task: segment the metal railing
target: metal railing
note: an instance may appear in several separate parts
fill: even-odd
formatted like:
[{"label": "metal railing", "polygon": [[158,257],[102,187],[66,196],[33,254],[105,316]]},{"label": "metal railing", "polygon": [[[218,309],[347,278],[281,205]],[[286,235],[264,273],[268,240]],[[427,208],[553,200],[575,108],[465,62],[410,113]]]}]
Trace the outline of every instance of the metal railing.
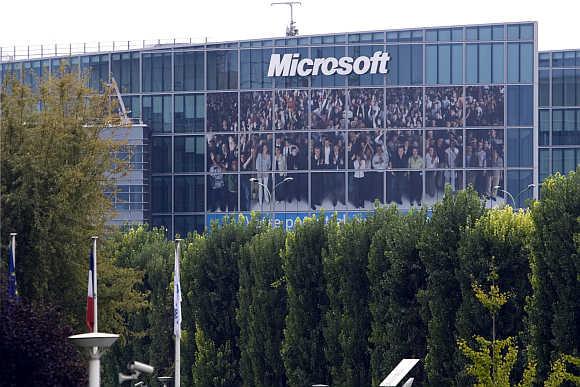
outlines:
[{"label": "metal railing", "polygon": [[15,61],[47,58],[64,57],[95,53],[145,49],[150,48],[160,48],[166,46],[172,46],[198,44],[204,44],[199,40],[195,41],[190,38],[172,38],[168,39],[116,41],[60,44],[45,44],[24,46],[0,47],[0,62],[10,62]]}]

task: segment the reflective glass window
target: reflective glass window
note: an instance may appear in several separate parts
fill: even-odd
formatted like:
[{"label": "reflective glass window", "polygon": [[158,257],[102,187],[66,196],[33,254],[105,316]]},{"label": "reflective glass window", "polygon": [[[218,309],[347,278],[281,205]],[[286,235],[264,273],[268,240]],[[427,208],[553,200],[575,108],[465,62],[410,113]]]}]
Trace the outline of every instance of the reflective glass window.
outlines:
[{"label": "reflective glass window", "polygon": [[210,90],[234,89],[238,87],[238,56],[237,51],[207,51],[207,88]]},{"label": "reflective glass window", "polygon": [[520,44],[516,43],[508,43],[508,82],[513,83],[533,83],[533,43],[524,43]]},{"label": "reflective glass window", "polygon": [[205,118],[205,96],[202,94],[190,94],[188,95],[175,95],[174,106],[174,128],[176,133],[183,132],[199,132],[204,130]]},{"label": "reflective glass window", "polygon": [[[520,208],[525,206],[527,200],[531,199],[533,194],[533,190],[528,188],[533,181],[533,170],[508,170],[507,175],[508,179],[507,184],[507,191],[510,192],[516,201],[515,206]],[[507,203],[511,205],[511,200]]]},{"label": "reflective glass window", "polygon": [[539,152],[539,180],[541,184],[550,174],[550,149],[540,149]]},{"label": "reflective glass window", "polygon": [[480,41],[488,41],[492,40],[492,28],[489,26],[481,26],[480,28],[479,26],[478,37]]},{"label": "reflective glass window", "polygon": [[142,75],[143,81],[142,86],[144,92],[171,91],[172,87],[171,81],[172,63],[172,53],[144,53],[142,56],[142,65],[143,71]]},{"label": "reflective glass window", "polygon": [[140,70],[139,72],[140,64],[139,53],[135,52],[126,52],[124,53],[115,53],[111,55],[111,68],[112,74],[116,81],[121,93],[135,93],[141,91],[139,90]]},{"label": "reflective glass window", "polygon": [[144,123],[150,127],[153,132],[171,132],[172,128],[172,120],[173,116],[172,109],[172,98],[169,94],[165,96],[142,96],[142,102],[143,106],[142,111],[143,119]]},{"label": "reflective glass window", "polygon": [[270,60],[272,53],[272,49],[256,50],[240,50],[240,64],[241,68],[240,79],[240,88],[245,89],[268,88],[272,88],[272,78],[267,76]]},{"label": "reflective glass window", "polygon": [[532,125],[533,121],[533,86],[508,86],[507,105],[508,110],[507,113],[507,119],[508,125],[519,126],[525,126]]},{"label": "reflective glass window", "polygon": [[202,90],[205,88],[204,69],[204,52],[197,51],[190,51],[188,52],[175,52],[174,57],[174,88],[176,91],[197,90]]},{"label": "reflective glass window", "polygon": [[555,145],[580,145],[580,109],[554,109],[552,112],[552,143]]},{"label": "reflective glass window", "polygon": [[576,71],[573,69],[563,69],[564,87],[564,106],[576,106]]},{"label": "reflective glass window", "polygon": [[175,176],[174,181],[174,212],[204,212],[204,203],[205,199],[204,194],[205,189],[204,184],[204,176]]},{"label": "reflective glass window", "polygon": [[550,67],[550,54],[548,53],[539,53],[539,67]]},{"label": "reflective glass window", "polygon": [[507,163],[508,167],[532,167],[533,163],[533,136],[531,128],[507,128]]},{"label": "reflective glass window", "polygon": [[550,128],[551,124],[550,115],[550,110],[540,109],[539,112],[539,145],[550,145]]},{"label": "reflective glass window", "polygon": [[466,81],[469,83],[482,83],[486,84],[493,83],[503,83],[504,77],[504,71],[503,44],[499,43],[492,44],[467,44],[467,77]]},{"label": "reflective glass window", "polygon": [[204,217],[203,215],[175,215],[175,235],[179,234],[181,237],[185,237],[188,233],[197,232],[198,234],[202,234],[205,228]]},{"label": "reflective glass window", "polygon": [[152,150],[151,155],[152,163],[151,168],[153,172],[160,173],[168,173],[172,170],[171,166],[172,154],[171,156],[172,141],[171,137],[163,136],[165,137],[153,137],[151,143]]},{"label": "reflective glass window", "polygon": [[171,189],[172,181],[170,176],[153,176],[151,179],[152,184],[151,187],[151,211],[155,213],[172,212],[172,200]]},{"label": "reflective glass window", "polygon": [[539,106],[549,106],[550,102],[550,70],[539,70]]},{"label": "reflective glass window", "polygon": [[175,136],[174,139],[174,170],[176,173],[185,172],[204,172],[205,157],[204,154],[205,142],[203,136]]},{"label": "reflective glass window", "polygon": [[421,84],[423,80],[422,70],[423,64],[423,45],[399,45],[397,46],[388,46],[386,50],[390,53],[391,59],[389,66],[389,74],[387,74],[387,83],[391,85],[398,85]]},{"label": "reflective glass window", "polygon": [[492,39],[495,40],[504,40],[505,38],[505,29],[503,25],[498,25],[500,26],[493,26],[492,29]]}]

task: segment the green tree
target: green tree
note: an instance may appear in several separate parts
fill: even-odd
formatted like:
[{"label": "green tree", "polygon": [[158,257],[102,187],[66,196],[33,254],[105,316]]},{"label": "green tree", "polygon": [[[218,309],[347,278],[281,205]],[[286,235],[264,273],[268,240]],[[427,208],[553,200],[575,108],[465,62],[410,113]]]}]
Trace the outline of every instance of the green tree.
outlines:
[{"label": "green tree", "polygon": [[64,74],[37,81],[37,87],[31,89],[15,80],[8,80],[0,88],[0,164],[1,171],[0,188],[2,219],[2,240],[7,241],[9,232],[18,232],[18,255],[17,276],[21,295],[33,302],[50,302],[64,307],[66,320],[78,330],[83,326],[86,288],[86,274],[91,235],[101,233],[111,204],[103,192],[110,182],[106,177],[113,169],[112,151],[115,147],[114,143],[99,136],[104,128],[113,124],[109,89],[98,95],[84,86],[84,80],[78,73]]},{"label": "green tree", "polygon": [[[187,302],[187,308],[191,308],[191,312],[186,317],[191,320],[184,322],[189,338],[195,338],[191,325],[194,323],[202,329],[206,344],[211,341],[218,352],[224,356],[228,370],[222,374],[227,378],[225,386],[238,386],[242,384],[240,372],[239,328],[236,321],[236,311],[238,307],[239,276],[238,263],[242,246],[258,233],[261,225],[256,219],[246,224],[243,218],[238,220],[227,219],[220,225],[214,224],[212,230],[205,236],[186,241],[182,251],[182,286]],[[195,347],[195,367],[207,368],[200,358],[203,348],[199,348],[196,343],[186,343],[187,348]],[[208,386],[216,385],[210,380],[200,380],[201,385]],[[199,377],[200,373],[194,373]]]},{"label": "green tree", "polygon": [[[475,379],[474,387],[509,387],[512,372],[518,356],[518,348],[513,336],[502,339],[496,338],[496,320],[500,311],[507,303],[511,295],[501,291],[497,283],[499,278],[492,258],[490,274],[487,281],[491,282],[488,290],[484,290],[477,282],[473,282],[472,287],[475,297],[489,314],[492,320],[492,341],[475,334],[474,339],[478,349],[471,348],[465,339],[458,339],[458,348],[470,362],[466,367],[466,373]],[[532,385],[536,371],[536,364],[532,360],[524,372],[523,378],[518,386],[528,387]]]},{"label": "green tree", "polygon": [[[485,332],[492,334],[493,316],[486,312],[486,307],[477,299],[472,286],[474,281],[481,283],[489,277],[490,257],[492,257],[493,265],[498,276],[497,285],[511,294],[510,301],[503,305],[502,312],[495,320],[495,329],[505,337],[513,337],[515,342],[523,343],[525,338],[525,323],[526,315],[524,310],[525,300],[531,293],[531,286],[529,282],[529,274],[530,244],[534,227],[530,214],[521,210],[515,213],[511,207],[489,211],[475,222],[474,226],[465,228],[459,249],[459,260],[456,274],[461,292],[461,300],[455,322],[458,337],[470,341],[475,334]],[[520,357],[513,372],[516,376],[521,375],[525,367],[524,358]]]},{"label": "green tree", "polygon": [[[420,259],[417,244],[427,223],[424,211],[416,211],[402,217],[394,207],[386,211],[388,219],[374,235],[369,253],[368,274],[370,285],[370,303],[372,331],[369,339],[372,350],[372,385],[378,385],[398,363],[403,358],[424,358],[426,351],[426,325],[422,318],[420,305],[416,294],[425,286],[426,272]],[[424,381],[424,376],[419,374],[415,377],[418,382]]]},{"label": "green tree", "polygon": [[302,222],[297,222],[295,229],[287,234],[285,250],[283,254],[283,266],[287,292],[287,314],[285,320],[284,337],[282,352],[288,384],[292,386],[304,386],[323,382],[329,379],[324,353],[323,317],[327,302],[323,274],[322,251],[326,244],[326,235],[323,215],[315,218],[307,218]]},{"label": "green tree", "polygon": [[213,341],[206,335],[201,327],[197,325],[195,331],[195,340],[196,354],[195,361],[192,368],[192,385],[198,387],[212,386],[219,387],[227,387],[231,386],[231,381],[236,379],[235,371],[229,363],[232,357],[231,349],[229,341],[218,348]]},{"label": "green tree", "polygon": [[286,312],[285,298],[286,292],[280,281],[283,277],[281,252],[284,248],[285,234],[281,228],[272,229],[267,228],[242,247],[238,264],[240,285],[238,294],[239,304],[236,317],[240,330],[239,344],[241,353],[240,368],[244,386],[267,387],[285,386],[285,378],[284,367],[280,351],[282,342],[284,319]]},{"label": "green tree", "polygon": [[456,314],[461,301],[461,295],[455,272],[459,264],[458,248],[463,228],[472,225],[482,214],[484,210],[477,193],[470,187],[466,190],[453,193],[448,185],[443,200],[434,206],[432,216],[426,227],[424,232],[418,243],[421,259],[427,271],[427,284],[425,289],[419,293],[426,308],[424,318],[428,325],[427,346],[428,350],[425,362],[429,385],[454,385],[459,382],[455,379],[462,367],[458,363],[459,358],[455,344],[456,336],[455,326]]},{"label": "green tree", "polygon": [[345,223],[339,223],[335,216],[327,225],[327,242],[323,252],[324,279],[328,301],[328,306],[325,313],[324,320],[325,355],[333,386],[361,386],[370,384],[370,357],[368,345],[368,337],[370,333],[370,313],[368,303],[369,287],[366,272],[371,235],[366,221],[356,218]]},{"label": "green tree", "polygon": [[[157,374],[162,375],[173,371],[173,321],[172,298],[173,292],[171,287],[174,251],[172,242],[167,240],[163,231],[159,229],[150,230],[144,225],[122,232],[112,234],[109,240],[103,243],[102,255],[110,256],[119,273],[107,279],[103,270],[99,269],[99,279],[100,299],[105,296],[111,298],[111,304],[119,307],[116,314],[100,307],[100,315],[112,322],[111,331],[124,333],[120,341],[105,355],[103,363],[105,371],[103,381],[108,384],[114,383],[118,372],[126,372],[126,363],[136,360],[153,365],[156,369]],[[121,285],[129,281],[129,277],[119,277],[132,270],[140,274],[140,280],[132,287]],[[131,295],[134,291],[143,298],[144,305],[139,305],[137,295]],[[152,379],[150,384],[157,385],[156,380]]]},{"label": "green tree", "polygon": [[535,228],[533,239],[533,253],[531,263],[531,281],[533,293],[528,306],[531,336],[532,340],[530,350],[538,363],[538,372],[540,380],[545,380],[550,369],[550,365],[561,353],[578,357],[580,352],[580,253],[577,242],[580,231],[580,169],[565,176],[557,174],[545,180],[541,188],[541,200],[532,204],[531,213]]}]

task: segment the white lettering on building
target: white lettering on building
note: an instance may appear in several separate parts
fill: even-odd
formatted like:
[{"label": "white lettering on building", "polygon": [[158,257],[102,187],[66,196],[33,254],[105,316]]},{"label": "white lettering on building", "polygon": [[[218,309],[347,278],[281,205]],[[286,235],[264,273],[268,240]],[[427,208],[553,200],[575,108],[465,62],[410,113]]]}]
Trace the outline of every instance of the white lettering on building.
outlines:
[{"label": "white lettering on building", "polygon": [[315,76],[321,74],[328,76],[336,74],[343,75],[347,75],[353,72],[358,75],[369,73],[372,74],[388,74],[388,63],[391,58],[388,52],[376,51],[371,57],[365,56],[360,56],[356,58],[346,56],[338,59],[333,57],[312,59],[308,58],[304,58],[300,59],[300,54],[296,53],[283,54],[272,54],[269,65],[268,73],[268,77],[307,76],[311,75]]}]

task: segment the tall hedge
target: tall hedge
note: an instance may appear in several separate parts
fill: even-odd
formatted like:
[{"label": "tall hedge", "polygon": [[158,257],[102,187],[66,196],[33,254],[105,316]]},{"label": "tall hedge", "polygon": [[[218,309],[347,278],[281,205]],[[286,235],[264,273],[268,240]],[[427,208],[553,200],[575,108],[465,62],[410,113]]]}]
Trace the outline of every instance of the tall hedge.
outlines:
[{"label": "tall hedge", "polygon": [[329,378],[324,351],[323,318],[328,301],[326,295],[323,270],[322,253],[327,243],[324,216],[314,218],[308,218],[301,222],[297,222],[295,229],[287,234],[285,249],[283,255],[283,265],[287,294],[287,313],[285,318],[284,339],[282,347],[282,353],[288,384],[292,386],[304,386],[327,382]]}]

